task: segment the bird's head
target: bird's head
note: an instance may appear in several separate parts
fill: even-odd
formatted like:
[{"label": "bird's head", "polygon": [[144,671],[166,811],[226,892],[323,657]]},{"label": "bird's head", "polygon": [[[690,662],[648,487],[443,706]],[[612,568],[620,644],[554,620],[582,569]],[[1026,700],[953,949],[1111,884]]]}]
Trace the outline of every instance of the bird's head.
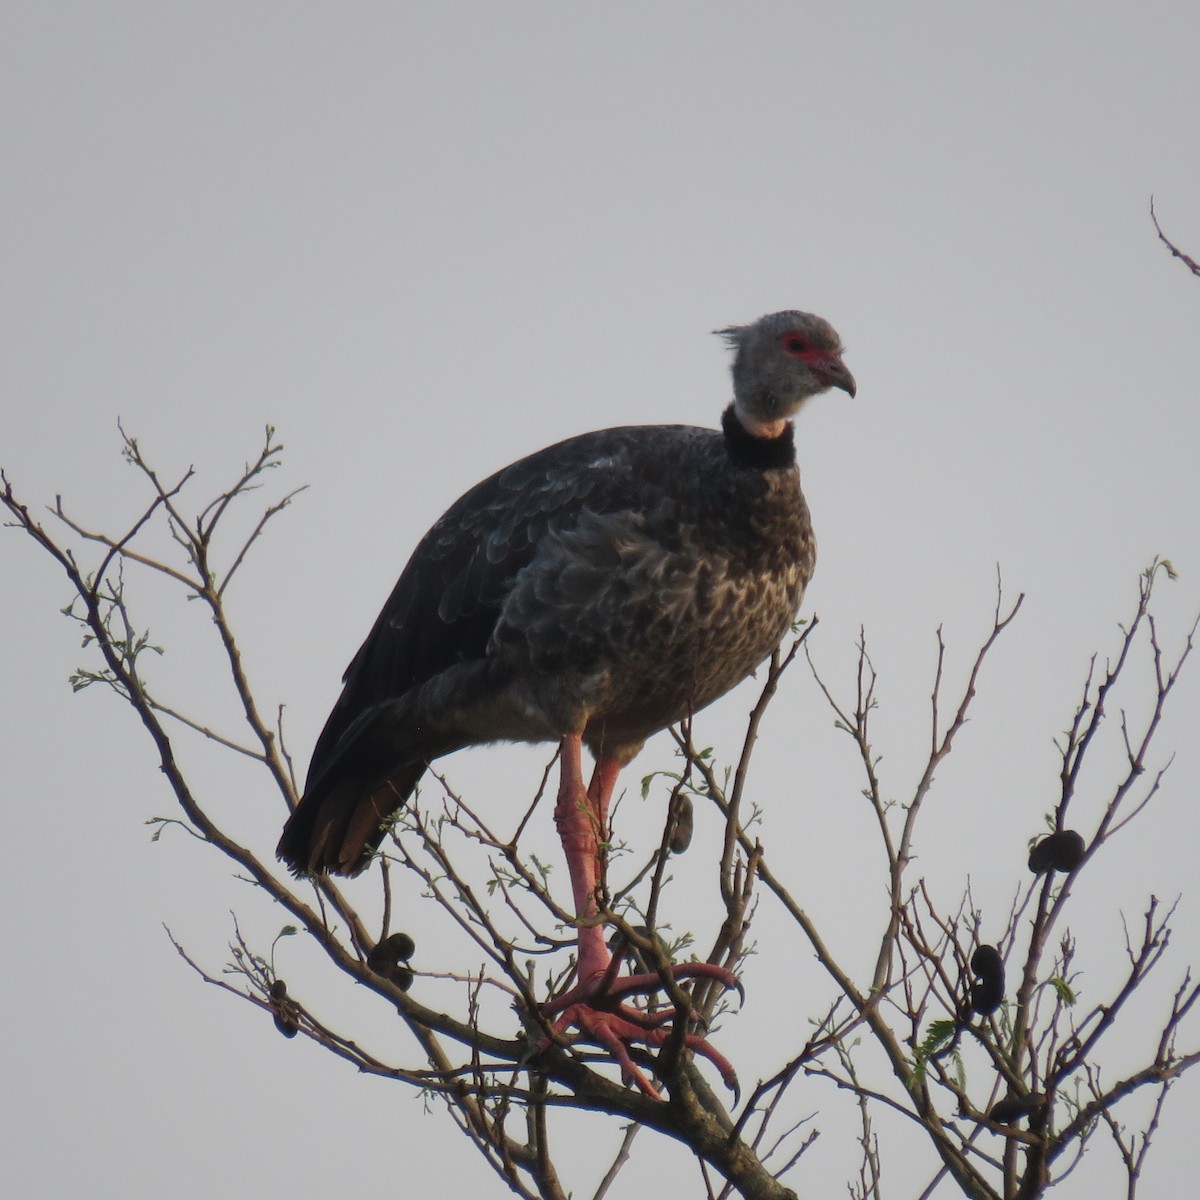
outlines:
[{"label": "bird's head", "polygon": [[833,386],[855,396],[857,385],[842,360],[842,344],[838,334],[826,320],[813,314],[790,310],[766,315],[750,325],[733,326],[715,331],[736,351],[732,368],[736,414],[747,431],[762,437],[778,436],[806,399]]}]

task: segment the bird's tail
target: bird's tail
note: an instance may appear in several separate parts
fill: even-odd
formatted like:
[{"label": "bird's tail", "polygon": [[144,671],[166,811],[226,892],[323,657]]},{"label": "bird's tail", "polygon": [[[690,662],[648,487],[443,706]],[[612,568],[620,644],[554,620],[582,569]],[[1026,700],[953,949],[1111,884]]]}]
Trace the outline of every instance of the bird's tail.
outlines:
[{"label": "bird's tail", "polygon": [[396,814],[410,797],[427,765],[422,762],[405,765],[394,771],[382,782],[371,786],[362,779],[344,775],[322,786],[310,787],[286,823],[276,853],[298,875],[311,875],[329,872],[346,875],[356,875],[366,867],[388,831]]},{"label": "bird's tail", "polygon": [[303,797],[286,824],[276,852],[297,874],[339,873],[352,876],[364,870],[386,834],[397,811],[405,805],[430,761],[480,740],[477,729],[488,729],[492,737],[504,736],[503,730],[491,733],[503,680],[488,660],[459,663],[403,695],[364,709],[350,721],[336,708],[318,740]]}]

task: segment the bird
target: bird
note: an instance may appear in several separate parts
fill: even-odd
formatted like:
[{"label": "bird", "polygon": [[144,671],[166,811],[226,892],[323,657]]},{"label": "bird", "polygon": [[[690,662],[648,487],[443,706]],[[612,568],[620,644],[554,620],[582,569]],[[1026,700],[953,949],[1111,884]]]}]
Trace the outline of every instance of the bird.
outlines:
[{"label": "bird", "polygon": [[[652,1018],[625,1000],[663,987],[659,975],[621,975],[598,918],[609,805],[619,774],[650,736],[698,712],[756,670],[793,625],[815,564],[815,540],[796,461],[793,419],[807,399],[832,388],[857,394],[838,332],[821,316],[790,309],[715,331],[732,351],[733,398],[716,429],[666,424],[608,428],[568,438],[511,464],[469,489],[422,538],[343,679],[343,690],[315,744],[303,795],[284,826],[277,854],[297,875],[357,874],[367,868],[430,763],[465,746],[508,741],[558,743],[560,777],[554,815],[568,865],[577,924],[574,984],[542,1006],[542,1015],[560,1040],[585,1039],[610,1050],[626,1084],[660,1095],[629,1055],[631,1047],[662,1045],[673,1010]],[[737,987],[732,973],[712,963],[675,965],[675,978],[706,978]],[[735,1088],[734,1069],[705,1039],[688,1033],[685,1044],[709,1058]],[[583,777],[584,746],[596,761],[589,783]]]}]

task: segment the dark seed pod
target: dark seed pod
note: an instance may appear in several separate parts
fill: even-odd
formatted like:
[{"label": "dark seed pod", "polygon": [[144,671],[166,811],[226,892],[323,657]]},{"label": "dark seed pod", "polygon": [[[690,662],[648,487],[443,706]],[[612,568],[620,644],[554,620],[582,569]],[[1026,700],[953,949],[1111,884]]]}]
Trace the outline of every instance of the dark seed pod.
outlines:
[{"label": "dark seed pod", "polygon": [[415,951],[414,940],[407,933],[396,933],[382,940],[368,954],[368,967],[376,973],[389,978],[399,962],[409,960]]},{"label": "dark seed pod", "polygon": [[268,993],[271,999],[275,1001],[281,1001],[285,999],[287,995],[287,985],[283,979],[277,979],[270,985]]},{"label": "dark seed pod", "polygon": [[986,944],[981,944],[973,953],[970,966],[973,972],[978,976],[1003,975],[1003,961],[997,949],[993,946]]},{"label": "dark seed pod", "polygon": [[1001,1124],[1012,1124],[1029,1115],[1033,1125],[1033,1114],[1040,1115],[1046,1104],[1045,1096],[1035,1091],[1023,1096],[1011,1096],[997,1102],[987,1114],[990,1119]]},{"label": "dark seed pod", "polygon": [[1062,830],[1048,836],[1035,844],[1030,851],[1028,861],[1029,868],[1035,875],[1051,871],[1068,872],[1074,869],[1082,859],[1085,849],[1084,838],[1075,830]]},{"label": "dark seed pod", "polygon": [[977,978],[970,988],[970,1009],[980,1015],[989,1015],[998,1009],[1003,1000],[1005,988],[1005,973],[1002,959],[996,948],[989,945],[980,945],[973,954],[971,961],[971,970]]},{"label": "dark seed pod", "polygon": [[415,943],[407,933],[395,933],[379,942],[368,954],[368,966],[375,973],[391,981],[405,991],[409,989],[413,981],[413,973],[399,963],[408,961],[415,951]]},{"label": "dark seed pod", "polygon": [[274,1023],[279,1032],[289,1039],[295,1037],[299,1030],[299,1024],[295,1016],[290,1012],[281,1010],[274,1014]]},{"label": "dark seed pod", "polygon": [[1014,1123],[1027,1112],[1027,1097],[1014,1097],[1006,1098],[996,1103],[987,1114],[989,1119],[1001,1124],[1010,1124]]},{"label": "dark seed pod", "polygon": [[692,800],[689,796],[679,793],[672,797],[669,812],[674,821],[668,848],[672,854],[682,854],[690,847],[694,830],[694,809]]},{"label": "dark seed pod", "polygon": [[1041,1092],[1031,1092],[1026,1096],[1010,1096],[993,1104],[988,1116],[999,1124],[1011,1124],[1045,1106],[1046,1099]]},{"label": "dark seed pod", "polygon": [[382,943],[397,962],[410,960],[415,952],[415,943],[412,937],[406,933],[400,932],[391,935]]}]

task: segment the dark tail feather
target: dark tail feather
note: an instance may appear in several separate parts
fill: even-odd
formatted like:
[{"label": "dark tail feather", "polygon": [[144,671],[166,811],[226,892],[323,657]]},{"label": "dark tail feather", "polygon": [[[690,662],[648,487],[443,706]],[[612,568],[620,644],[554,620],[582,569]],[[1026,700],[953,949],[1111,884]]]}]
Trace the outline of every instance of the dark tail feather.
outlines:
[{"label": "dark tail feather", "polygon": [[306,793],[286,823],[277,850],[277,855],[298,875],[332,873],[355,876],[366,867],[391,826],[393,817],[405,804],[426,768],[423,763],[404,765],[372,788],[361,778],[347,777],[326,783],[323,779]]},{"label": "dark tail feather", "polygon": [[354,876],[365,868],[387,832],[394,814],[406,803],[429,762],[478,739],[465,732],[480,724],[479,711],[487,712],[504,684],[504,677],[489,660],[459,663],[401,696],[363,709],[349,724],[341,703],[331,715],[315,749],[303,798],[286,824],[276,852],[298,874],[336,873]]}]

